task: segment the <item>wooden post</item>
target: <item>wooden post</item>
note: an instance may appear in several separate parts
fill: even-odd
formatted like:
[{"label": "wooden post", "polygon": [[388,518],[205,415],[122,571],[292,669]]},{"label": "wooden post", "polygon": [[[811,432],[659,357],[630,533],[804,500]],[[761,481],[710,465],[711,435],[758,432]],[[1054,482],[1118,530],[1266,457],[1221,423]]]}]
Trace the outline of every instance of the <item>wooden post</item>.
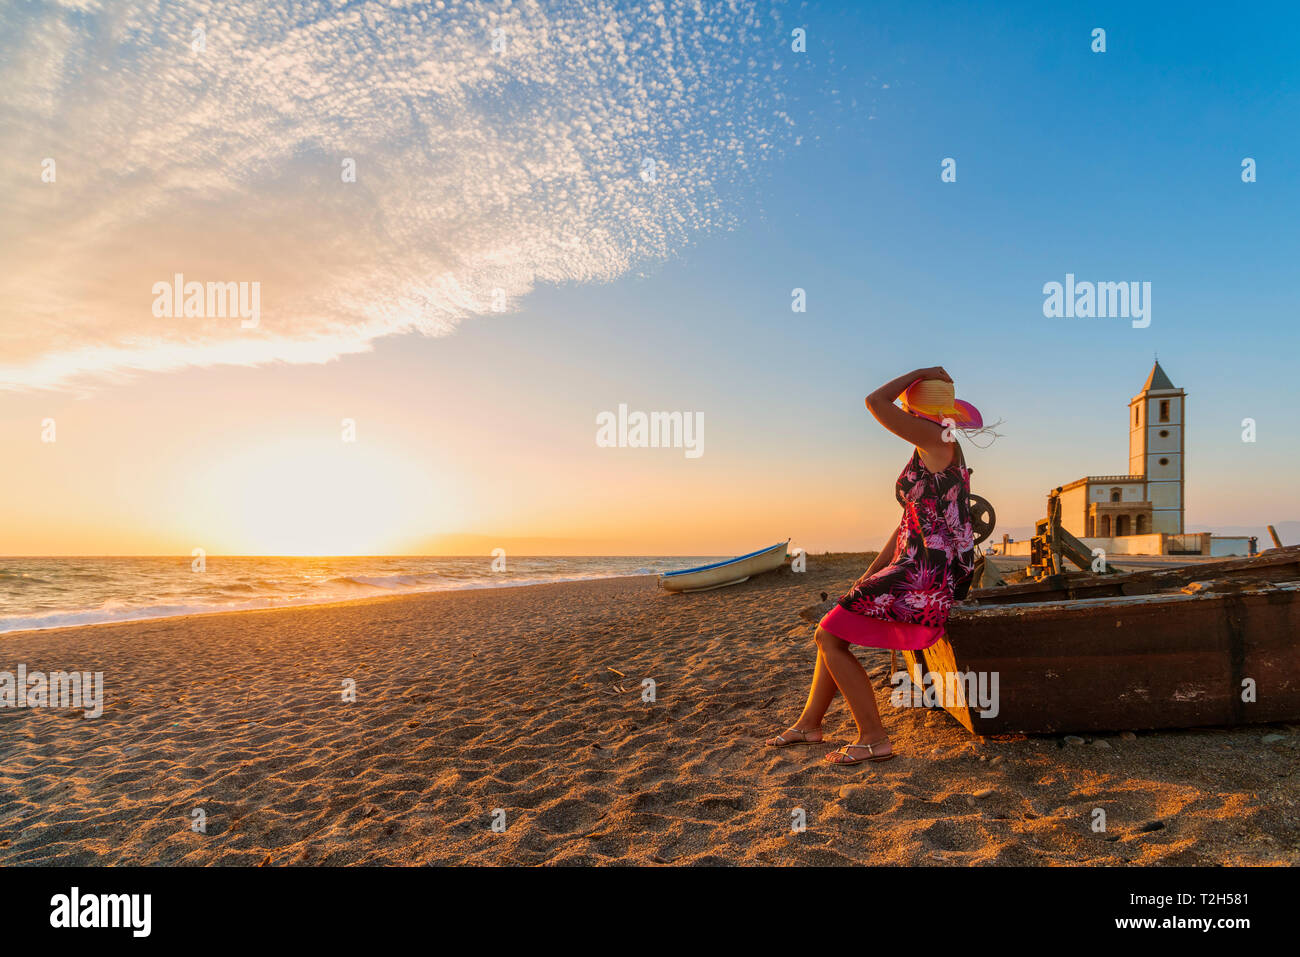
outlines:
[{"label": "wooden post", "polygon": [[1267,530],[1272,539],[1274,547],[1278,548],[1282,548],[1283,546],[1277,533],[1273,525],[1266,526]]},{"label": "wooden post", "polygon": [[1060,532],[1061,528],[1061,506],[1059,497],[1060,489],[1058,488],[1051,495],[1049,501],[1049,519],[1050,565],[1052,574],[1061,574],[1064,570],[1061,552]]}]

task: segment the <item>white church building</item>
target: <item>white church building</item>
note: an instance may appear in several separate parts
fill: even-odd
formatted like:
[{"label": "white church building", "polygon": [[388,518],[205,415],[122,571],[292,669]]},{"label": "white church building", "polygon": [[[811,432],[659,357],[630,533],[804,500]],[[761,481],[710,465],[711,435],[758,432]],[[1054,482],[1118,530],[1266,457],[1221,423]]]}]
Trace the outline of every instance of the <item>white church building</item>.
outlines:
[{"label": "white church building", "polygon": [[[1092,548],[1101,547],[1108,554],[1153,555],[1253,555],[1256,541],[1248,537],[1220,537],[1207,532],[1186,533],[1184,525],[1186,392],[1175,385],[1156,360],[1141,390],[1128,403],[1129,460],[1127,474],[1089,475],[1059,487],[1062,527]],[[1009,555],[1029,555],[1029,541],[1012,542],[1005,537],[998,552]]]},{"label": "white church building", "polygon": [[1085,476],[1061,487],[1062,526],[1078,538],[1107,538],[1158,533],[1181,536],[1184,532],[1184,417],[1186,394],[1182,388],[1175,387],[1157,360],[1140,392],[1129,401],[1129,458],[1127,474]]}]

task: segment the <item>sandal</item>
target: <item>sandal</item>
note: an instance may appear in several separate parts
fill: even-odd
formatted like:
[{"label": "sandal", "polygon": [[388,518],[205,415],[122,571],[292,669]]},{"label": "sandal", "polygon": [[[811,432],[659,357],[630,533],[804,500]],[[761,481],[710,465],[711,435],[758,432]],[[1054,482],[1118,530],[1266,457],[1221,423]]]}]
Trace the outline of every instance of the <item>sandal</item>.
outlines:
[{"label": "sandal", "polygon": [[[822,743],[822,732],[820,728],[812,729],[790,728],[770,740],[776,743],[765,744],[769,747],[786,747],[799,744],[817,744]],[[802,736],[797,739],[787,740],[787,736],[796,733]],[[807,736],[812,733],[818,733],[818,739],[812,740]]]},{"label": "sandal", "polygon": [[[888,738],[875,744],[850,744],[827,754],[825,760],[830,764],[846,766],[850,766],[866,762],[879,762],[889,760],[896,756],[892,751],[882,754],[876,754],[873,748],[888,743]],[[865,749],[868,753],[868,757],[855,758],[849,753],[851,749]]]}]

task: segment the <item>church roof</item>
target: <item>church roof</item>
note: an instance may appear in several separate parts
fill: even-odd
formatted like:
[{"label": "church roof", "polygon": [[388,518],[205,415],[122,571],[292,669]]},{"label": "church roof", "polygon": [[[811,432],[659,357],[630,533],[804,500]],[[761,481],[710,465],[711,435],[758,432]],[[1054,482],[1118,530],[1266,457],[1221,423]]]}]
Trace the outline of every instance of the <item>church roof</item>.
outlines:
[{"label": "church roof", "polygon": [[1142,392],[1157,390],[1177,390],[1157,361],[1153,365],[1152,369],[1143,387]]},{"label": "church roof", "polygon": [[1060,487],[1061,491],[1066,491],[1086,485],[1109,485],[1129,483],[1145,483],[1148,479],[1143,475],[1089,475],[1065,484]]}]

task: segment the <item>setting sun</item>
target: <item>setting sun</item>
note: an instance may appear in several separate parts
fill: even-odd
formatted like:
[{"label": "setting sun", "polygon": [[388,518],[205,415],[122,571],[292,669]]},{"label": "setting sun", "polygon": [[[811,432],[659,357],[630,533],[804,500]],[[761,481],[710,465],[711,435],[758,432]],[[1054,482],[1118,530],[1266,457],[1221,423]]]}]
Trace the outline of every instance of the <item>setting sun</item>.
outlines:
[{"label": "setting sun", "polygon": [[245,449],[219,461],[196,480],[194,491],[204,505],[211,545],[197,543],[211,552],[230,554],[295,555],[375,555],[398,550],[415,535],[441,530],[439,519],[446,520],[452,514],[445,491],[430,471],[385,450],[325,437],[292,439]]}]

